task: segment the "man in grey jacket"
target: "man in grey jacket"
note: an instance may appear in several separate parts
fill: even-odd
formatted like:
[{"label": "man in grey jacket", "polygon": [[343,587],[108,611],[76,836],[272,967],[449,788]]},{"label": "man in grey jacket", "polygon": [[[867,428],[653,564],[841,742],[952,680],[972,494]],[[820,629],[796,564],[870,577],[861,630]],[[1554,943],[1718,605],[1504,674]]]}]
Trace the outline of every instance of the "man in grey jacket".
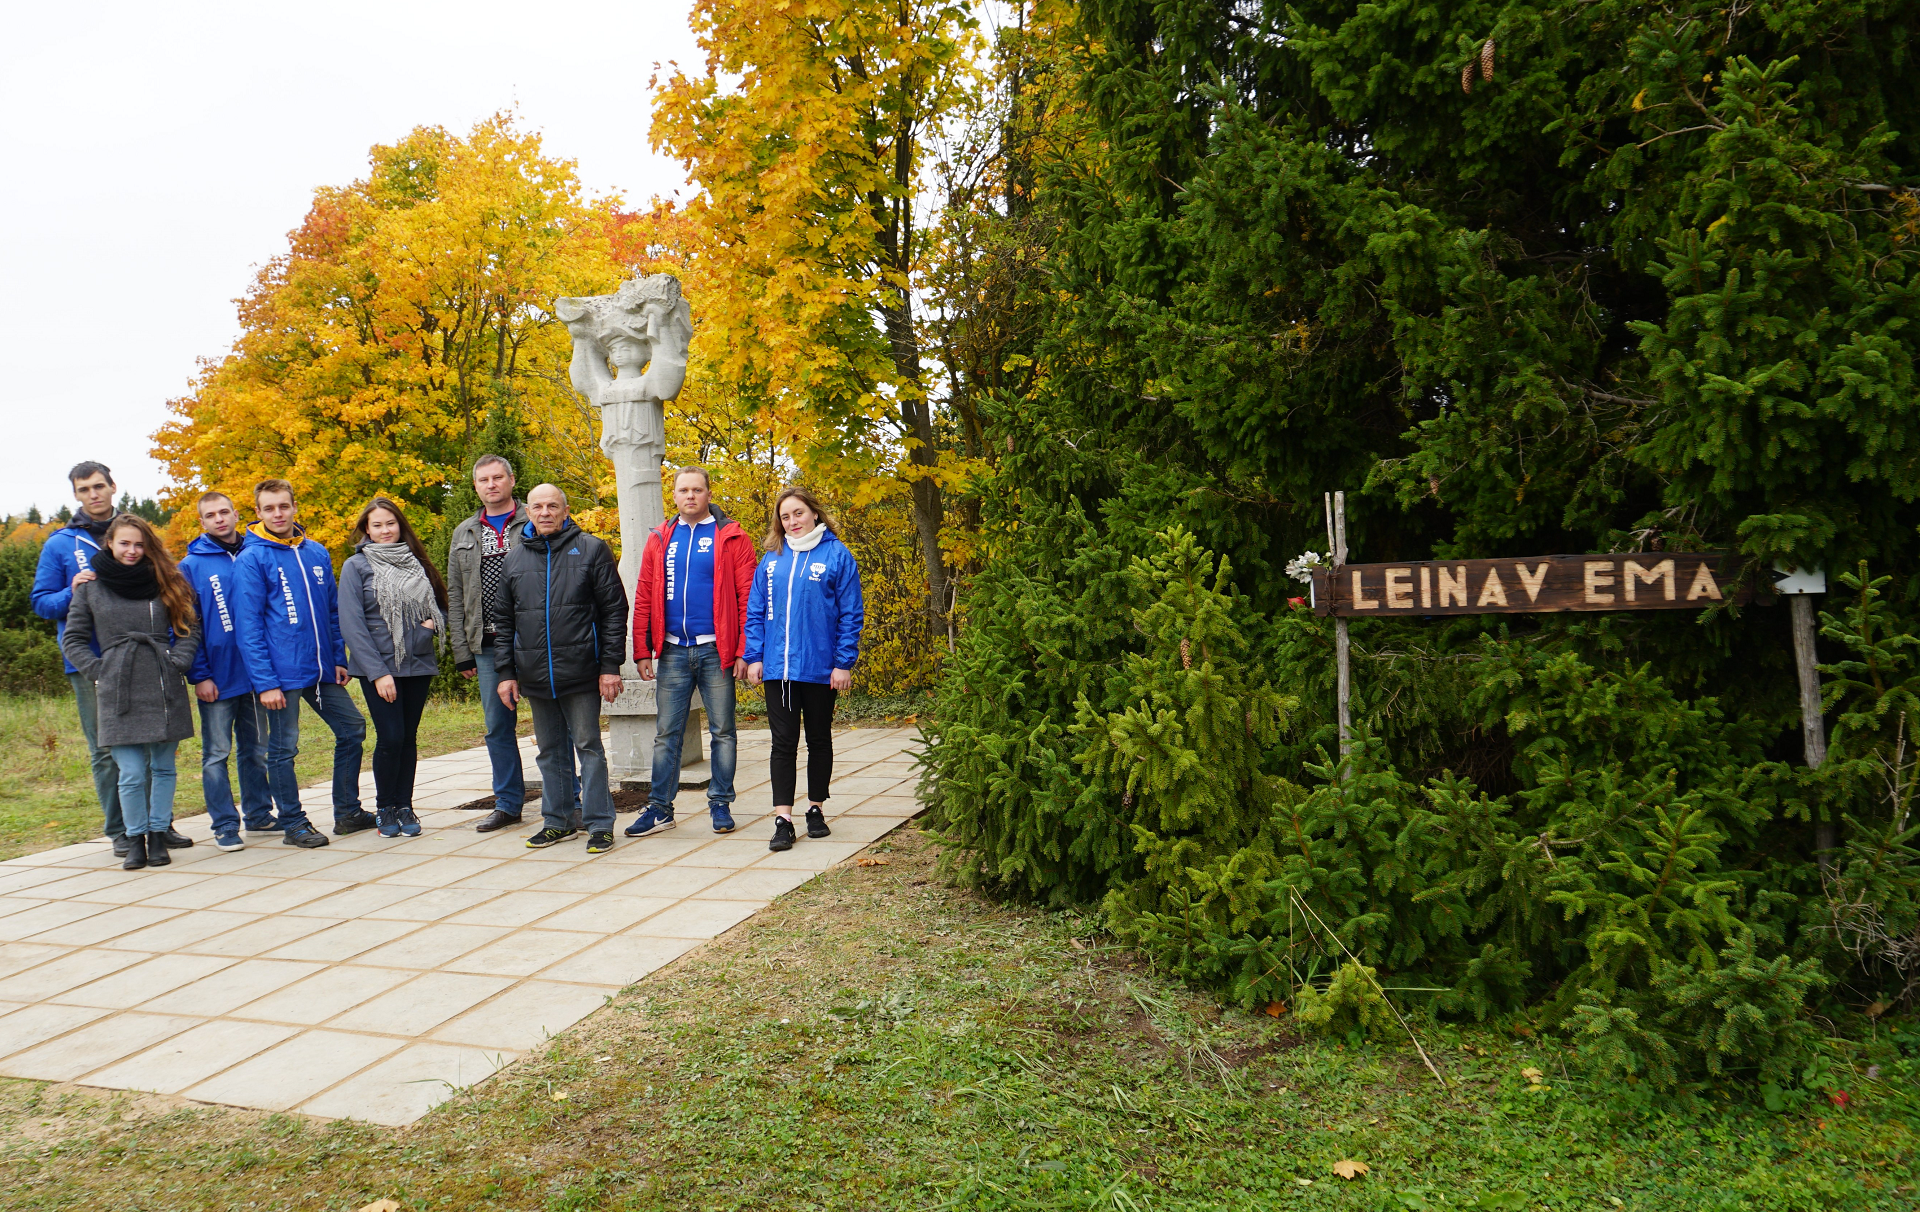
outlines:
[{"label": "man in grey jacket", "polygon": [[521,545],[528,512],[514,497],[515,477],[511,464],[503,457],[489,454],[478,458],[471,473],[482,508],[453,528],[447,561],[448,635],[458,671],[465,677],[478,678],[486,728],[486,743],[493,775],[494,809],[477,825],[478,832],[489,832],[520,823],[525,797],[524,771],[516,734],[517,710],[504,704],[497,693],[499,677],[491,650],[493,637],[492,609],[509,551]]}]

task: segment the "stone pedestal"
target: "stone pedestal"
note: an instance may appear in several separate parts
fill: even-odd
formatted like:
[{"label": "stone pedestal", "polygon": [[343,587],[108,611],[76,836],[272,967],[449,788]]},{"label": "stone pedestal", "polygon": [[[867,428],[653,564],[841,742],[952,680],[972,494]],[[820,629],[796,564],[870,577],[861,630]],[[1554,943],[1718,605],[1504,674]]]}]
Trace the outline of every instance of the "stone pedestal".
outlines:
[{"label": "stone pedestal", "polygon": [[[650,790],[654,743],[657,731],[656,681],[642,680],[635,676],[625,677],[623,690],[613,703],[602,707],[609,726],[608,753],[610,782],[618,789],[643,791]],[[697,686],[689,710],[682,740],[680,789],[706,789],[711,779],[703,770],[697,773],[690,768],[704,763],[707,719]]]}]

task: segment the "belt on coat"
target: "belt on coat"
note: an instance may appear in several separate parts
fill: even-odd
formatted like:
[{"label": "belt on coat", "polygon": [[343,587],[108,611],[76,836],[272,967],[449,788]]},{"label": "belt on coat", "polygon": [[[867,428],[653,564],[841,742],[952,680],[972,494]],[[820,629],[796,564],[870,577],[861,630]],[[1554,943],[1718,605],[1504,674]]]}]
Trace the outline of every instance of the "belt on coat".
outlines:
[{"label": "belt on coat", "polygon": [[[161,700],[164,707],[167,685],[167,673],[171,665],[169,645],[150,633],[130,633],[116,639],[102,648],[102,663],[106,660],[107,654],[126,645],[145,645],[153,650],[161,670],[160,684]],[[131,676],[121,679],[108,692],[112,697],[109,701],[115,715],[126,715],[132,710],[132,697]]]}]

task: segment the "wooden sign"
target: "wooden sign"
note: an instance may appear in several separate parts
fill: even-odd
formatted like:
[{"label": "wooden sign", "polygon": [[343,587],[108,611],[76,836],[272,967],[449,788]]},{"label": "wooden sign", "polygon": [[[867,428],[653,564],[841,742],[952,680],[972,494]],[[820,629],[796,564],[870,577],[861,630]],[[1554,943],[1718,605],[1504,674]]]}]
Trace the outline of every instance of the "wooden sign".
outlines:
[{"label": "wooden sign", "polygon": [[1732,590],[1742,561],[1731,553],[1644,552],[1609,555],[1559,555],[1509,559],[1404,562],[1387,564],[1349,564],[1312,572],[1315,613],[1348,617],[1415,616],[1709,608],[1730,599],[1744,601],[1749,594]]}]

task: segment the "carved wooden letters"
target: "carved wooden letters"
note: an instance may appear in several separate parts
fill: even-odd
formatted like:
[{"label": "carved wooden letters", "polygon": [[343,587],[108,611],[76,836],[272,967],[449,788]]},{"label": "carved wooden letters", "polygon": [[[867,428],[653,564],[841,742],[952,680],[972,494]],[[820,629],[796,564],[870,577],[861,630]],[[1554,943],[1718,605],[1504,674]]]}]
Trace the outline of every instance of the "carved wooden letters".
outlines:
[{"label": "carved wooden letters", "polygon": [[1634,553],[1614,555],[1562,555],[1519,558],[1346,565],[1313,573],[1315,611],[1321,615],[1384,616],[1708,608],[1728,599],[1738,571],[1739,558],[1727,553]]}]

